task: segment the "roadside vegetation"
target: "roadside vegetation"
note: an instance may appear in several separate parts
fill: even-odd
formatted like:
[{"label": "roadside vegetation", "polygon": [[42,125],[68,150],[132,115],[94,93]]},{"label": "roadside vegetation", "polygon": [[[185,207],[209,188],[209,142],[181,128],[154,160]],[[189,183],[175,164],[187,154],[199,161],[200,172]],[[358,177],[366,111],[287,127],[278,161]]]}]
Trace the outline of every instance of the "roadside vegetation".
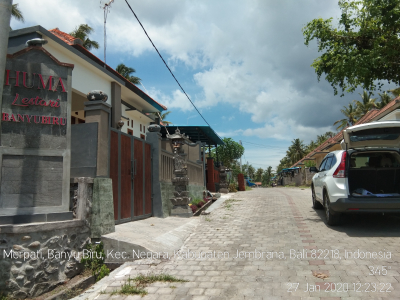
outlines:
[{"label": "roadside vegetation", "polygon": [[[318,79],[325,78],[331,85],[335,95],[340,91],[342,97],[345,92],[350,93],[354,92],[356,88],[360,87],[364,90],[361,95],[361,100],[354,100],[341,110],[344,117],[333,124],[339,131],[353,125],[372,109],[381,109],[400,94],[400,87],[382,93],[383,81],[400,86],[400,66],[398,62],[400,43],[398,32],[400,32],[400,7],[397,1],[353,0],[339,0],[338,5],[342,13],[338,21],[333,18],[324,19],[320,18],[314,19],[307,23],[303,30],[304,42],[307,47],[311,42],[317,41],[318,51],[322,54],[315,59],[311,66],[315,69]],[[277,172],[292,165],[302,158],[328,138],[332,136],[330,132],[317,137],[317,141],[311,141],[309,145],[304,145],[300,139],[295,139],[277,168]],[[373,98],[374,92],[380,91],[379,98]]]},{"label": "roadside vegetation", "polygon": [[[165,273],[157,274],[151,274],[146,275],[140,274],[133,278],[129,278],[126,283],[122,285],[120,289],[112,292],[111,295],[138,295],[145,296],[148,292],[144,289],[151,284],[157,282],[170,282],[168,283],[177,282],[189,282],[186,280],[180,279],[173,276]],[[176,288],[176,286],[170,286],[170,288]]]}]

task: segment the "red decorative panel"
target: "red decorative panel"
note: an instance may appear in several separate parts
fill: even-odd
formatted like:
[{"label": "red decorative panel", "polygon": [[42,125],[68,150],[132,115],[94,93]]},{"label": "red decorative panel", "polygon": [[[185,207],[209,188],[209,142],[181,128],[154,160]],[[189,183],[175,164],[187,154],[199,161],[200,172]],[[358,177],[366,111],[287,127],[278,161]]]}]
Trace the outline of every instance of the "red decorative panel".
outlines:
[{"label": "red decorative panel", "polygon": [[114,132],[115,131],[110,131],[111,135],[111,139],[110,144],[111,144],[110,155],[110,177],[112,180],[113,195],[114,213],[114,219],[118,221],[118,147],[118,133]]},{"label": "red decorative panel", "polygon": [[125,135],[121,135],[121,219],[130,218],[131,216],[131,192],[132,191],[131,182],[131,138]]},{"label": "red decorative panel", "polygon": [[152,213],[152,197],[151,199],[152,193],[152,185],[151,187],[152,180],[152,176],[151,171],[152,173],[151,166],[151,147],[149,144],[145,144],[145,196],[145,214],[149,214]]}]

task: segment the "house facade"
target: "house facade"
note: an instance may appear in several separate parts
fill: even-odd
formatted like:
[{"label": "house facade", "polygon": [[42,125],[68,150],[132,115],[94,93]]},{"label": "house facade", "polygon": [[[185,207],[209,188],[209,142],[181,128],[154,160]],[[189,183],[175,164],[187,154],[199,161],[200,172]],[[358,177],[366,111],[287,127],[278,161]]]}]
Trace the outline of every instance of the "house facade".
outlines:
[{"label": "house facade", "polygon": [[[47,30],[41,26],[34,26],[32,27],[11,31],[9,41],[8,54],[13,54],[25,48],[28,40],[39,38],[48,41],[42,47],[58,60],[67,63],[75,65],[72,75],[72,87],[71,124],[78,124],[85,123],[86,118],[84,108],[84,102],[87,102],[87,93],[94,90],[101,90],[109,96],[107,102],[111,107],[111,127],[120,129],[123,132],[145,140],[146,130],[151,122],[156,121],[153,113],[162,112],[168,108],[156,101],[109,66],[82,46],[82,41],[56,28],[55,29]],[[121,128],[117,123],[123,124]]]}]

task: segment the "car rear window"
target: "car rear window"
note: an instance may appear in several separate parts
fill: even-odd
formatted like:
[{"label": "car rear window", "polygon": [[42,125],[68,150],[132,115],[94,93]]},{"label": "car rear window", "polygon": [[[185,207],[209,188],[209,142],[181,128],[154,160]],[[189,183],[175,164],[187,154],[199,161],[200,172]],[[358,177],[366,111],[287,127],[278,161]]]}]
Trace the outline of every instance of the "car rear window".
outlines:
[{"label": "car rear window", "polygon": [[391,152],[384,152],[367,152],[355,153],[351,155],[350,162],[350,168],[385,168],[392,167],[396,168],[400,167],[400,157],[399,153],[393,151]]},{"label": "car rear window", "polygon": [[349,134],[350,141],[353,142],[358,142],[370,140],[396,140],[400,135],[400,128],[394,127],[390,128],[378,128],[368,129],[352,133]]}]

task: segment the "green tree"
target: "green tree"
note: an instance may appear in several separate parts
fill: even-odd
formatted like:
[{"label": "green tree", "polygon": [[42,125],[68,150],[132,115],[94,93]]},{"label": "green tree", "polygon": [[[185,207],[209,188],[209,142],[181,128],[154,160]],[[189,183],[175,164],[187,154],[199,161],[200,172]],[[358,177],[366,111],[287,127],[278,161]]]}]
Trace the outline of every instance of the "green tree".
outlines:
[{"label": "green tree", "polygon": [[315,149],[317,146],[318,148],[318,144],[312,140],[311,140],[309,144],[306,147],[306,152],[309,153]]},{"label": "green tree", "polygon": [[277,173],[278,173],[284,169],[290,167],[292,164],[290,159],[286,156],[285,157],[281,159],[279,164],[277,168]]},{"label": "green tree", "polygon": [[19,21],[24,22],[24,18],[22,13],[18,7],[19,4],[17,3],[12,5],[11,16],[14,18]]},{"label": "green tree", "polygon": [[344,106],[344,109],[341,109],[342,114],[345,115],[346,118],[337,121],[333,124],[334,126],[338,124],[340,125],[335,129],[340,130],[341,130],[349,126],[354,125],[357,121],[357,112],[355,107],[350,103],[348,107]]},{"label": "green tree", "polygon": [[376,98],[371,98],[371,96],[372,94],[364,90],[363,93],[364,94],[360,94],[362,101],[354,100],[352,101],[355,103],[356,107],[356,113],[358,118],[360,118],[366,114],[367,112],[376,107],[375,100],[376,102]]},{"label": "green tree", "polygon": [[157,112],[154,112],[153,115],[157,118],[161,118],[162,123],[168,125],[174,124],[172,122],[164,120],[168,117],[167,116],[171,113],[171,111],[167,111],[167,112],[161,114]]},{"label": "green tree", "polygon": [[125,78],[132,83],[136,85],[140,85],[141,84],[141,80],[139,77],[133,76],[131,74],[136,72],[137,71],[133,68],[128,67],[122,63],[121,63],[117,66],[116,71],[119,73]]},{"label": "green tree", "polygon": [[[223,138],[224,145],[221,145],[217,146],[218,155],[219,161],[221,161],[226,167],[230,168],[235,161],[236,160],[240,158],[244,153],[244,147],[238,143],[236,142],[231,138]],[[216,158],[216,153],[215,149],[213,149],[211,155],[211,156]]]},{"label": "green tree", "polygon": [[297,138],[292,141],[292,145],[289,148],[287,152],[287,156],[291,162],[291,164],[293,164],[304,157],[307,153],[306,152],[306,148],[304,144],[303,145],[303,141]]},{"label": "green tree", "polygon": [[400,85],[400,66],[399,62],[400,48],[400,3],[396,0],[339,0],[339,6],[342,11],[338,26],[333,26],[333,18],[327,19],[314,19],[302,29],[306,46],[314,39],[318,41],[318,51],[324,53],[314,61],[312,65],[319,79],[323,74],[333,88],[336,96],[338,88],[342,91],[342,97],[345,91],[353,92],[358,85],[367,90],[372,91],[382,87],[380,79]]},{"label": "green tree", "polygon": [[381,94],[379,94],[380,98],[380,102],[376,103],[376,107],[379,109],[381,109],[385,106],[391,101],[394,99],[391,96],[385,92]]},{"label": "green tree", "polygon": [[271,183],[271,179],[273,176],[272,168],[270,165],[264,172],[262,178],[262,186],[266,186],[270,184]]},{"label": "green tree", "polygon": [[247,174],[250,178],[250,179],[254,181],[255,171],[256,171],[254,167],[250,164],[248,164],[247,173]]},{"label": "green tree", "polygon": [[69,34],[72,36],[81,39],[83,42],[83,47],[87,49],[87,50],[91,50],[93,48],[97,49],[100,47],[99,46],[98,42],[90,40],[89,38],[89,34],[90,34],[95,30],[87,24],[82,24]]},{"label": "green tree", "polygon": [[262,180],[262,178],[264,171],[262,168],[258,168],[256,171],[255,175],[255,179],[253,179],[257,182],[261,182]]}]

